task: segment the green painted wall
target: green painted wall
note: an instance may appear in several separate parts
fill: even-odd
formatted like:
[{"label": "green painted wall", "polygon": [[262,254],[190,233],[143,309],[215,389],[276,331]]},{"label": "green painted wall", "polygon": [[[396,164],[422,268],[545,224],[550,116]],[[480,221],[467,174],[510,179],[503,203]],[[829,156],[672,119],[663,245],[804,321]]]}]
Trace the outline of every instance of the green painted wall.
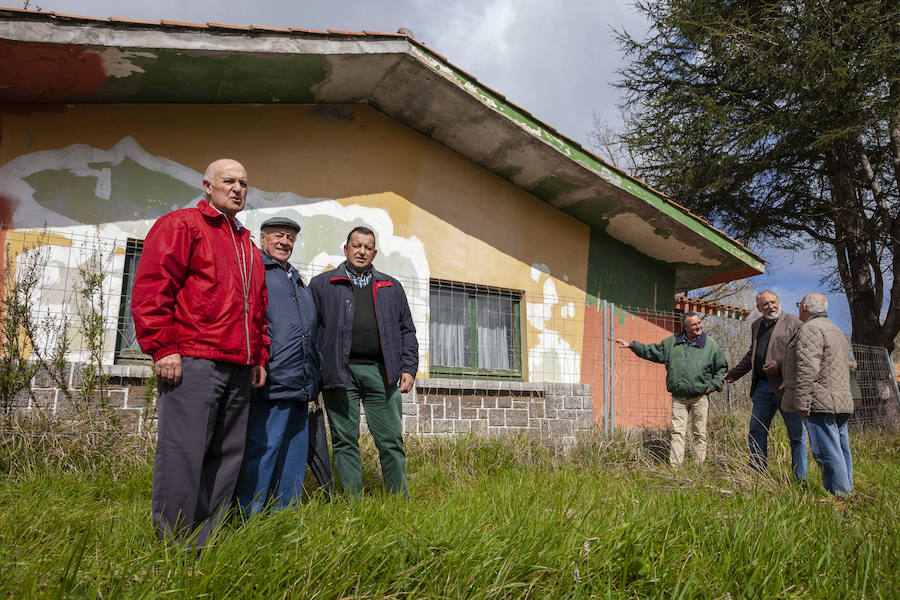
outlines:
[{"label": "green painted wall", "polygon": [[586,303],[593,304],[604,299],[618,305],[670,311],[674,309],[674,288],[675,274],[673,269],[638,252],[633,248],[615,240],[597,228],[591,228],[586,293]]}]

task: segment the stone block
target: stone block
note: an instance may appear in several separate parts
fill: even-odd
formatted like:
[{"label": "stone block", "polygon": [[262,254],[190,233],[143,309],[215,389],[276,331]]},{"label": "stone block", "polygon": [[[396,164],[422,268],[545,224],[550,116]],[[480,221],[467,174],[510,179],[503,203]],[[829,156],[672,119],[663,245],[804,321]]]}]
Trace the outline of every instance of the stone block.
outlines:
[{"label": "stone block", "polygon": [[454,433],[454,421],[450,419],[434,419],[432,422],[432,433]]},{"label": "stone block", "polygon": [[478,419],[478,410],[480,409],[474,408],[469,408],[462,407],[460,410],[460,419],[464,420],[469,419]]},{"label": "stone block", "polygon": [[458,397],[454,396],[448,396],[446,402],[445,407],[445,418],[452,419],[458,419],[459,417],[460,401]]},{"label": "stone block", "polygon": [[563,407],[562,397],[556,396],[548,396],[543,399],[546,409],[559,409]]},{"label": "stone block", "polygon": [[462,407],[482,408],[482,399],[480,395],[467,394],[460,397],[460,403]]},{"label": "stone block", "polygon": [[473,422],[469,420],[460,420],[456,421],[455,425],[457,433],[468,433],[472,431],[472,426]]},{"label": "stone block", "polygon": [[50,389],[36,389],[32,390],[33,397],[31,407],[41,412],[45,416],[51,415],[54,408],[54,404],[57,394],[57,390],[52,388]]},{"label": "stone block", "polygon": [[545,414],[545,410],[544,403],[540,401],[533,401],[528,403],[529,415],[533,418],[543,418]]},{"label": "stone block", "polygon": [[406,416],[411,416],[417,415],[417,405],[412,402],[403,402],[402,407],[402,414]]},{"label": "stone block", "polygon": [[589,410],[581,410],[576,413],[575,422],[575,429],[591,429],[594,425],[594,412]]},{"label": "stone block", "polygon": [[571,435],[573,431],[573,422],[570,420],[565,420],[557,419],[549,422],[549,431],[552,436],[556,437],[560,437],[564,435]]},{"label": "stone block", "polygon": [[528,411],[519,409],[508,409],[505,411],[506,425],[512,427],[525,427],[528,423]]},{"label": "stone block", "polygon": [[18,392],[12,400],[10,408],[15,409],[28,409],[31,405],[31,391],[28,389],[23,389]]},{"label": "stone block", "polygon": [[582,409],[583,402],[583,398],[579,396],[567,396],[563,398],[563,405],[565,409]]},{"label": "stone block", "polygon": [[417,418],[408,416],[403,418],[403,434],[413,434],[417,433],[417,425],[418,421]]},{"label": "stone block", "polygon": [[556,410],[556,419],[561,420],[574,420],[576,415],[576,411],[567,409],[565,410]]},{"label": "stone block", "polygon": [[497,404],[497,408],[512,408],[512,399],[509,393],[501,391],[498,394],[496,398]]},{"label": "stone block", "polygon": [[557,418],[557,409],[545,408],[544,413],[544,417],[545,419],[552,420]]},{"label": "stone block", "polygon": [[491,427],[500,427],[505,426],[505,411],[502,409],[488,409],[488,425]]},{"label": "stone block", "polygon": [[[147,385],[130,385],[128,391],[128,404],[129,408],[142,408],[148,403],[148,394],[151,390]],[[155,397],[155,389],[154,392]]]},{"label": "stone block", "polygon": [[487,396],[482,399],[482,405],[484,408],[493,409],[497,408],[497,397],[487,397]]},{"label": "stone block", "polygon": [[576,394],[583,396],[591,396],[591,388],[590,384],[577,384],[573,385],[573,389],[577,390]]},{"label": "stone block", "polygon": [[474,434],[484,435],[487,431],[487,425],[486,421],[482,420],[474,420],[469,422],[471,431]]},{"label": "stone block", "polygon": [[418,426],[418,433],[432,433],[432,424],[431,411],[432,407],[428,405],[419,405]]},{"label": "stone block", "polygon": [[445,418],[445,414],[444,405],[440,404],[441,405],[433,405],[431,408],[432,419],[441,419]]},{"label": "stone block", "polygon": [[572,395],[572,384],[558,383],[552,383],[547,385],[548,390],[552,395],[557,396],[563,396]]},{"label": "stone block", "polygon": [[582,408],[584,409],[593,410],[593,400],[592,396],[588,395],[582,398],[583,403],[582,404]]},{"label": "stone block", "polygon": [[127,394],[125,389],[109,389],[107,400],[110,406],[116,408],[123,408],[127,409]]}]

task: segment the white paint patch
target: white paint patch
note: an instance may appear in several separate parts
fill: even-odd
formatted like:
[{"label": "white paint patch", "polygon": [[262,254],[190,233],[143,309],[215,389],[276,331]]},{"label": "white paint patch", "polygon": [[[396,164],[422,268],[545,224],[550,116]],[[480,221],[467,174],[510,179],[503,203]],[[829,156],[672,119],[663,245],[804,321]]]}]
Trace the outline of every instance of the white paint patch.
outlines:
[{"label": "white paint patch", "polygon": [[108,201],[111,194],[111,169],[105,168],[100,171],[95,188],[95,195],[98,197]]},{"label": "white paint patch", "polygon": [[[124,262],[124,248],[129,238],[144,239],[156,218],[95,224],[81,223],[38,204],[35,199],[36,191],[24,180],[31,175],[43,171],[63,171],[82,177],[97,179],[92,191],[96,197],[108,202],[113,195],[114,172],[126,157],[146,170],[196,188],[197,196],[184,204],[170,203],[171,210],[194,206],[201,195],[202,174],[176,162],[149,154],[131,137],[125,137],[108,150],[79,145],[22,155],[0,167],[0,188],[18,204],[12,219],[12,228],[34,228],[37,223],[53,223],[47,230],[71,240],[72,247],[51,247],[52,258],[44,277],[67,280],[59,291],[46,296],[40,301],[55,314],[75,315],[72,274],[77,272],[78,258],[91,249],[98,238],[118,247],[120,253],[112,255],[111,277],[104,287],[110,291],[109,314],[117,317]],[[425,369],[427,364],[429,333],[427,326],[430,270],[422,241],[415,236],[403,237],[395,235],[393,222],[387,210],[357,205],[344,206],[335,200],[326,198],[308,198],[288,192],[269,192],[250,188],[245,211],[239,214],[239,219],[255,236],[261,224],[269,215],[283,213],[298,218],[306,231],[314,231],[321,242],[305,248],[297,243],[292,261],[307,281],[330,265],[336,265],[344,260],[342,245],[352,224],[364,223],[375,230],[379,251],[374,265],[403,282],[417,330],[420,352],[420,368]],[[163,184],[159,190],[143,189],[146,197],[166,201],[165,178],[153,178]],[[113,333],[106,341],[109,362],[116,344],[114,317],[107,329]],[[96,169],[89,165],[108,162],[113,167]],[[81,198],[74,196],[67,201],[78,202]],[[102,212],[96,216],[98,222],[104,218]]]},{"label": "white paint patch", "polygon": [[133,73],[144,73],[145,71],[140,67],[132,63],[129,59],[137,57],[146,58],[156,58],[156,54],[145,52],[139,52],[121,51],[115,48],[107,48],[96,53],[100,56],[105,71],[108,76],[119,78],[127,77]]},{"label": "white paint patch", "polygon": [[707,266],[718,266],[722,262],[706,257],[699,248],[689,246],[680,241],[673,236],[666,238],[655,231],[652,225],[637,215],[632,213],[617,214],[610,219],[606,232],[610,236],[634,247],[642,253],[663,262],[670,263],[678,262],[696,264]]},{"label": "white paint patch", "polygon": [[[549,328],[554,318],[554,311],[559,304],[560,299],[553,279],[547,276],[542,286],[543,297],[541,302],[526,302],[526,312],[528,323],[537,331],[537,343],[529,349],[528,359],[529,363],[529,380],[534,381],[549,381],[569,383],[578,383],[580,379],[580,356],[556,330]],[[575,317],[575,306],[573,301],[558,307],[560,319],[571,319]],[[532,275],[538,271],[532,266]]]}]

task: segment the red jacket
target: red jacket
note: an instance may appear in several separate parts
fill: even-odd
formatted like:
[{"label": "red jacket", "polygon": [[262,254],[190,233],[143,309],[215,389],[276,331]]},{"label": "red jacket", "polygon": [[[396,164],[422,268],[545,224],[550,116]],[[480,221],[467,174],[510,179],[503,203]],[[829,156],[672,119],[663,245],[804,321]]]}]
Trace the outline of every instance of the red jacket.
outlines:
[{"label": "red jacket", "polygon": [[[143,351],[156,360],[176,352],[186,356],[250,365],[264,365],[267,361],[269,344],[264,313],[267,307],[264,266],[246,228],[230,224],[229,220],[202,199],[195,208],[177,210],[158,219],[145,239],[132,291],[132,309],[137,339]],[[247,287],[247,302],[243,299]]]}]

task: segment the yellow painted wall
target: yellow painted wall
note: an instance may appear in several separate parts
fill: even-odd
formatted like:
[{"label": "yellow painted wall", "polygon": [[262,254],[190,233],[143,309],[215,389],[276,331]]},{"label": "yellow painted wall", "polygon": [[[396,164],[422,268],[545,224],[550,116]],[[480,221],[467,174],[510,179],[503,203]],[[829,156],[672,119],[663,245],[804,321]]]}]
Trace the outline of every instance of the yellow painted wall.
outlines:
[{"label": "yellow painted wall", "polygon": [[[33,107],[0,114],[0,165],[27,154],[79,144],[107,150],[129,135],[148,153],[173,161],[202,173],[210,161],[227,155],[246,165],[252,187],[269,192],[289,192],[308,198],[331,198],[346,206],[355,204],[388,210],[397,236],[417,238],[423,242],[431,277],[522,290],[530,300],[544,296],[548,276],[532,271],[532,264],[546,265],[561,306],[549,307],[553,317],[544,326],[557,332],[580,355],[590,228],[457,154],[367,106],[245,105],[142,105],[138,104]],[[537,344],[540,331],[530,326],[527,331],[529,346]],[[561,305],[573,299],[575,313],[562,318]]]}]

